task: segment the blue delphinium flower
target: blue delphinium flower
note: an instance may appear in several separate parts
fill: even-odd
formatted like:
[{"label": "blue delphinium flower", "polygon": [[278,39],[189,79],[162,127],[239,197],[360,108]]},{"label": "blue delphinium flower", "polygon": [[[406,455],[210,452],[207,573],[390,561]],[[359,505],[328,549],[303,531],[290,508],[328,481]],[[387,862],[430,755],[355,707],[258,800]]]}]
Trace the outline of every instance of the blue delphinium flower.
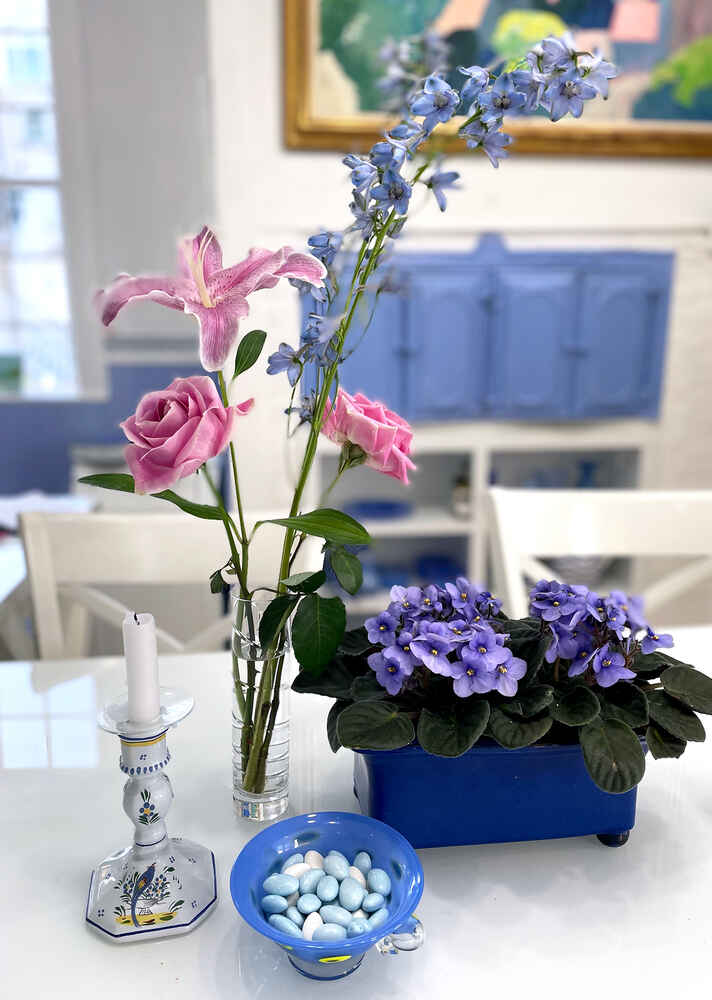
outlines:
[{"label": "blue delphinium flower", "polygon": [[344,158],[342,162],[351,169],[351,182],[355,191],[360,192],[367,188],[378,179],[378,171],[376,165],[366,158],[355,154],[349,154]]},{"label": "blue delphinium flower", "polygon": [[547,81],[544,75],[535,71],[521,69],[512,71],[512,80],[517,91],[524,96],[523,112],[530,113],[534,111],[539,107]]},{"label": "blue delphinium flower", "polygon": [[567,31],[561,36],[548,36],[533,50],[540,59],[540,66],[544,73],[550,73],[554,71],[566,71],[577,68],[577,60],[575,43],[571,32]]},{"label": "blue delphinium flower", "polygon": [[398,619],[387,612],[381,612],[378,616],[367,619],[364,623],[370,643],[380,643],[385,646],[389,646],[395,644],[396,633],[395,631],[398,625]]},{"label": "blue delphinium flower", "polygon": [[352,230],[360,231],[363,241],[369,240],[373,232],[378,216],[378,208],[374,205],[369,205],[368,200],[360,193],[354,190],[353,195],[353,199],[349,207],[354,217],[354,221],[351,227]]},{"label": "blue delphinium flower", "polygon": [[440,622],[424,622],[418,634],[409,643],[412,653],[429,669],[434,673],[448,675],[451,665],[448,659],[448,654],[455,648],[447,626]]},{"label": "blue delphinium flower", "polygon": [[453,116],[460,100],[459,94],[441,77],[431,75],[426,80],[422,90],[411,100],[410,107],[412,114],[424,118],[423,126],[428,133],[432,131],[436,125],[447,121]]},{"label": "blue delphinium flower", "polygon": [[468,67],[459,66],[458,71],[468,78],[460,92],[461,104],[466,107],[470,106],[489,83],[490,77],[489,70],[480,66],[475,65]]},{"label": "blue delphinium flower", "polygon": [[[499,130],[496,126],[491,126],[485,133],[483,138],[479,144],[475,144],[475,148],[479,145],[483,150],[494,167],[498,168],[500,160],[508,156],[506,149],[513,141],[512,136]],[[472,144],[468,141],[468,147]]]},{"label": "blue delphinium flower", "polygon": [[492,87],[482,92],[478,98],[478,105],[492,115],[499,117],[505,114],[522,110],[526,102],[525,96],[516,89],[513,77],[508,73],[503,73],[495,82]]},{"label": "blue delphinium flower", "polygon": [[404,682],[413,672],[413,665],[403,662],[396,658],[393,649],[389,648],[379,653],[371,654],[367,659],[370,668],[375,672],[377,681],[390,695],[394,696],[400,692]]},{"label": "blue delphinium flower", "polygon": [[319,233],[309,237],[307,243],[311,248],[312,255],[323,262],[327,267],[331,265],[342,244],[343,238],[343,234],[339,232],[332,232],[324,230]]},{"label": "blue delphinium flower", "polygon": [[387,137],[374,144],[369,153],[372,164],[379,168],[386,169],[392,167],[398,170],[405,160],[406,154],[406,149],[403,143],[395,142],[390,141]]},{"label": "blue delphinium flower", "polygon": [[326,285],[316,288],[309,283],[301,279],[289,278],[288,283],[297,289],[300,295],[309,295],[317,302],[326,302],[328,298],[328,289]]},{"label": "blue delphinium flower", "polygon": [[302,367],[297,351],[289,345],[283,342],[279,346],[278,351],[269,356],[268,361],[267,374],[273,375],[286,371],[290,385],[294,386],[301,375]]},{"label": "blue delphinium flower", "polygon": [[403,215],[407,214],[409,202],[412,192],[412,188],[394,168],[389,167],[384,171],[381,183],[372,189],[373,198],[383,207],[392,207],[398,214]]},{"label": "blue delphinium flower", "polygon": [[658,648],[669,648],[674,645],[673,638],[671,634],[657,634],[648,626],[646,634],[641,643],[642,651],[645,654],[651,653]]},{"label": "blue delphinium flower", "polygon": [[579,118],[582,114],[585,101],[593,99],[597,95],[597,91],[579,75],[577,70],[573,71],[553,80],[545,89],[542,101],[543,105],[549,109],[551,121],[556,122],[569,113],[575,118]]},{"label": "blue delphinium flower", "polygon": [[597,651],[593,658],[592,664],[597,683],[602,687],[607,688],[621,680],[635,680],[636,674],[625,666],[626,660],[623,654],[612,650],[608,642]]},{"label": "blue delphinium flower", "polygon": [[427,185],[432,191],[440,210],[444,212],[447,205],[445,190],[454,186],[461,175],[456,171],[442,171],[438,167],[427,181]]},{"label": "blue delphinium flower", "polygon": [[613,64],[603,59],[600,53],[594,52],[593,56],[585,54],[581,56],[579,68],[586,83],[594,88],[599,95],[605,100],[609,97],[609,81],[617,76],[617,69]]}]

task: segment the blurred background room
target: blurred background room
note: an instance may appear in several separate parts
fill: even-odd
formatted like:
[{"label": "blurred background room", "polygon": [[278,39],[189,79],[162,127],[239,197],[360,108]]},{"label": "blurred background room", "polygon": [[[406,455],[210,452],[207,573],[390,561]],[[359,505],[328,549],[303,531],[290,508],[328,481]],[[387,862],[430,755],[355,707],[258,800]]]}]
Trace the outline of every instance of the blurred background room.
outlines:
[{"label": "blurred background room", "polygon": [[[712,4],[707,0],[186,0],[0,0],[0,523],[0,660],[37,654],[37,637],[18,518],[27,512],[137,512],[136,499],[77,485],[82,474],[124,471],[122,421],[144,392],[198,370],[195,320],[142,302],[104,329],[92,308],[92,293],[121,271],[174,273],[176,239],[212,224],[229,261],[242,259],[250,246],[305,246],[310,233],[348,226],[349,178],[337,155],[369,149],[398,99],[398,72],[425,36],[450,67],[515,59],[542,36],[572,28],[582,50],[597,47],[621,70],[608,102],[596,101],[581,121],[515,124],[516,153],[495,171],[482,153],[448,149],[448,167],[461,173],[442,218],[430,191],[418,192],[407,232],[395,245],[374,322],[363,319],[368,349],[346,360],[341,384],[385,402],[413,423],[416,470],[409,488],[369,470],[339,483],[332,502],[365,522],[374,540],[364,562],[364,587],[347,605],[354,621],[384,607],[392,584],[448,581],[461,574],[494,587],[493,520],[486,499],[491,485],[536,490],[712,490],[712,282]],[[592,534],[590,552],[536,552],[558,576],[604,591],[617,587],[638,589],[673,570],[678,580],[655,619],[667,626],[711,621],[712,576],[705,551],[680,560],[657,554],[653,521],[646,553],[610,554]],[[294,455],[284,440],[284,384],[259,364],[245,374],[242,398],[253,394],[258,404],[234,434],[253,515],[287,509],[295,477]],[[90,583],[121,604],[150,606],[164,632],[185,644],[223,613],[225,595],[210,593],[206,580],[161,583],[103,578],[99,568]],[[304,317],[296,290],[284,281],[269,296],[250,299],[250,326],[268,331],[268,353],[297,339]],[[120,653],[121,637],[105,607],[82,628],[84,652]],[[326,445],[319,459],[319,480],[327,484],[336,472],[338,451]],[[165,505],[146,497],[140,504],[143,519],[166,514]],[[195,476],[181,484],[183,494],[200,501],[204,484]],[[68,628],[72,594],[59,601]]]}]

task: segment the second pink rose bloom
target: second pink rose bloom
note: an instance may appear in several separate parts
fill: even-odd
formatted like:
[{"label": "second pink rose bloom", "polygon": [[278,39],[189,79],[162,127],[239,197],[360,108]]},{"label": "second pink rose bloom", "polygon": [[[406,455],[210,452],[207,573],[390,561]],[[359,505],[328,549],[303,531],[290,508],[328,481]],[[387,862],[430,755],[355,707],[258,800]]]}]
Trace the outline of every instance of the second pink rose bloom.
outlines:
[{"label": "second pink rose bloom", "polygon": [[417,468],[410,458],[413,433],[409,423],[397,414],[385,408],[382,403],[372,401],[360,392],[352,396],[340,387],[335,402],[327,412],[321,430],[326,437],[339,445],[349,441],[361,448],[366,455],[366,465],[407,484],[409,471]]}]

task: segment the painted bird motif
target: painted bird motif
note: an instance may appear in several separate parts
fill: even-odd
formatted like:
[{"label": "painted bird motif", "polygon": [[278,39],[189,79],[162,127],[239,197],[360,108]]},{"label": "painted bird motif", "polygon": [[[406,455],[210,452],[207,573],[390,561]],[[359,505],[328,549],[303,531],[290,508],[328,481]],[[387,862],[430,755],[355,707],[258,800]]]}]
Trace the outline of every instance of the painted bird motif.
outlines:
[{"label": "painted bird motif", "polygon": [[139,926],[136,914],[136,907],[139,899],[148,889],[154,877],[155,871],[155,864],[151,864],[137,879],[133,889],[131,900],[131,916],[132,922],[135,927]]}]

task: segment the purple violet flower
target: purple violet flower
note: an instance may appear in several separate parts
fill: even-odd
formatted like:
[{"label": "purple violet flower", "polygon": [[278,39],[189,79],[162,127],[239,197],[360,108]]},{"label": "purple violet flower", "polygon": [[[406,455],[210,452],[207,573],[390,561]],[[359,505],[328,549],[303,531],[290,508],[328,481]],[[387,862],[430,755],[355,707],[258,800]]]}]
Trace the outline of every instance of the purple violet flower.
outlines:
[{"label": "purple violet flower", "polygon": [[642,641],[642,653],[647,654],[652,652],[658,648],[671,648],[674,644],[672,634],[657,634],[648,626],[646,635]]},{"label": "purple violet flower", "polygon": [[433,672],[439,674],[449,675],[452,665],[447,656],[455,647],[447,627],[444,623],[436,622],[423,622],[421,630],[411,641],[409,645],[412,652],[425,666]]},{"label": "purple violet flower", "polygon": [[464,698],[476,693],[484,694],[494,689],[496,682],[494,674],[495,668],[488,665],[482,660],[470,663],[462,660],[456,660],[451,666],[451,675],[453,679],[453,689],[456,696]]},{"label": "purple violet flower", "polygon": [[446,623],[447,627],[454,642],[459,643],[469,642],[472,638],[475,631],[469,622],[461,618],[452,619]]},{"label": "purple violet flower", "polygon": [[508,697],[512,697],[516,694],[519,680],[526,674],[527,664],[523,659],[515,657],[509,649],[504,649],[508,656],[506,660],[496,666],[493,672],[495,689],[501,694]]},{"label": "purple violet flower", "polygon": [[398,660],[393,654],[393,649],[389,648],[380,653],[371,654],[368,658],[369,667],[375,671],[378,683],[387,690],[388,694],[395,695],[401,691],[404,681],[412,674],[413,666]]},{"label": "purple violet flower", "polygon": [[605,688],[612,686],[620,680],[635,680],[636,674],[625,667],[625,658],[622,653],[611,651],[608,642],[597,651],[593,658],[593,667],[598,685]]},{"label": "purple violet flower", "polygon": [[396,635],[395,631],[398,625],[398,620],[388,612],[385,611],[374,617],[367,619],[364,623],[367,632],[368,638],[371,643],[379,643],[385,646],[390,646],[394,644],[396,639]]},{"label": "purple violet flower", "polygon": [[420,588],[415,586],[408,587],[398,586],[392,586],[390,593],[391,603],[388,610],[391,614],[400,615],[400,614],[411,615],[417,611],[420,607],[422,599],[422,592]]},{"label": "purple violet flower", "polygon": [[[510,650],[504,648],[498,641],[499,637],[492,629],[488,628],[477,633],[461,651],[462,659],[468,667],[485,667],[489,670],[493,670],[498,665],[505,662],[511,654]],[[503,641],[507,637],[501,637]]]}]

